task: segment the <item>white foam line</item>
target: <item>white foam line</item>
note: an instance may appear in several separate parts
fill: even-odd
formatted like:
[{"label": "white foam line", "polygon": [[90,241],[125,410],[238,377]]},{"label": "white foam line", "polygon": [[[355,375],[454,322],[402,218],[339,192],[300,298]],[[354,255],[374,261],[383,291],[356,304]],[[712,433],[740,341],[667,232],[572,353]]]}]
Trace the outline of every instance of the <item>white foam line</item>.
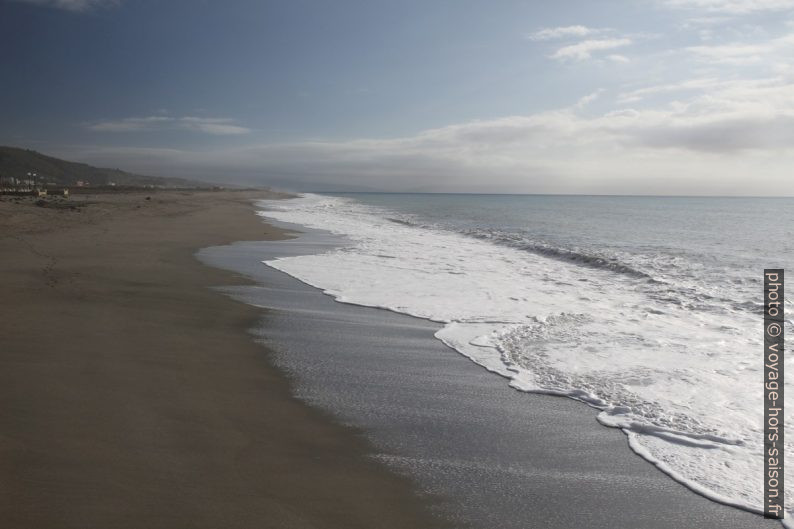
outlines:
[{"label": "white foam line", "polygon": [[[764,511],[744,502],[737,501],[709,490],[695,482],[674,471],[666,464],[653,456],[640,442],[636,433],[629,428],[619,428],[627,437],[629,447],[635,453],[656,467],[675,481],[681,484],[693,492],[715,502],[763,516]],[[517,391],[534,394],[562,397],[580,402],[599,411],[603,411],[603,405],[598,405],[564,391],[543,389],[539,388],[531,389],[524,388],[516,381],[513,373],[506,369],[503,363],[489,362],[481,358],[466,353],[454,345],[454,343],[440,335],[440,330],[433,335],[448,347],[488,371],[510,380],[509,386]],[[276,266],[278,259],[261,262],[287,274],[301,282],[319,290],[325,295],[332,297],[336,302],[387,311],[402,315],[406,315],[387,306],[364,305],[347,301],[336,292],[323,289]],[[783,526],[787,529],[794,529],[793,525],[786,519],[781,521]],[[616,427],[601,421],[597,413],[596,420],[605,427]],[[421,319],[428,319],[415,316],[411,316]],[[686,434],[671,431],[670,433]]]}]

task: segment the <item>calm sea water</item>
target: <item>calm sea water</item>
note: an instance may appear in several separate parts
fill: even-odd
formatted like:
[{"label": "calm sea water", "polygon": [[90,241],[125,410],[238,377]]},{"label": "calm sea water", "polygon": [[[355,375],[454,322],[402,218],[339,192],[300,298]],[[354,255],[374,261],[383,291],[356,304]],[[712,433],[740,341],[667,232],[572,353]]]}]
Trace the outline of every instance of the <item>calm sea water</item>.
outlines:
[{"label": "calm sea water", "polygon": [[[295,200],[263,203],[263,215],[347,236],[348,245],[323,254],[280,259],[267,263],[319,288],[340,301],[378,307],[444,323],[436,337],[489,370],[508,378],[515,389],[564,395],[597,407],[601,423],[624,430],[634,451],[691,488],[714,499],[749,510],[761,510],[762,440],[762,269],[794,267],[794,199],[398,194],[346,194],[333,196],[311,194]],[[791,333],[790,295],[785,304]]]}]

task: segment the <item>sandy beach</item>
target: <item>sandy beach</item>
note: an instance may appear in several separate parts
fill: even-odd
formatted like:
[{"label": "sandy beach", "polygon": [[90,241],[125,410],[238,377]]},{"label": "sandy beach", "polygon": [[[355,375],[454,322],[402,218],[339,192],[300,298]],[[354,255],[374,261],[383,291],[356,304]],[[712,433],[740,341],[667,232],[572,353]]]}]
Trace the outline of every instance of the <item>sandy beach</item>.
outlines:
[{"label": "sandy beach", "polygon": [[794,387],[784,338],[794,336],[794,289],[784,281],[794,268],[794,39],[794,0],[726,0],[431,2],[0,0],[0,52],[3,58],[0,131],[0,529],[794,529],[794,482],[784,465],[794,451]]},{"label": "sandy beach", "polygon": [[210,288],[249,282],[243,276],[204,266],[193,257],[198,248],[238,241],[282,238],[285,233],[264,224],[253,214],[250,199],[267,196],[265,192],[159,192],[76,196],[68,201],[74,208],[37,207],[31,202],[0,201],[0,403],[0,522],[9,529],[84,528],[347,528],[434,527],[438,524],[407,482],[365,456],[372,449],[360,435],[292,397],[288,381],[268,363],[269,352],[246,333],[263,314]]}]

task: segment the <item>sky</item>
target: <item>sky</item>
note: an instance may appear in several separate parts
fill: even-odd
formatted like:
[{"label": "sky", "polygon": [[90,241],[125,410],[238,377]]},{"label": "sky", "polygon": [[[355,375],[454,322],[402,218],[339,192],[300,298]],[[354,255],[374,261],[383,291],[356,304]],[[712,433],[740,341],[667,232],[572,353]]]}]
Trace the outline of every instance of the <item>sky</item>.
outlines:
[{"label": "sky", "polygon": [[706,195],[794,195],[794,0],[471,1],[467,0],[334,1],[198,0],[0,0],[0,144],[28,148],[63,158],[154,175],[196,178],[218,183],[255,184],[295,190]]}]

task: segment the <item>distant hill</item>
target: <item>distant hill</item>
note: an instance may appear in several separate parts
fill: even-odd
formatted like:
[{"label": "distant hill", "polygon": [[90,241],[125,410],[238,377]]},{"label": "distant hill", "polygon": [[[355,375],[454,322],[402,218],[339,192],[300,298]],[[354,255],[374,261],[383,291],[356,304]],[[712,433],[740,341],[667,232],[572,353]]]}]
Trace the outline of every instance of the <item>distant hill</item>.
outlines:
[{"label": "distant hill", "polygon": [[48,156],[32,150],[0,146],[0,178],[5,184],[11,177],[21,180],[26,179],[29,172],[37,174],[37,181],[43,185],[52,184],[73,187],[80,181],[87,186],[105,186],[109,185],[130,186],[193,187],[206,186],[210,184],[193,182],[183,179],[148,176],[136,174],[116,169],[100,168],[81,163],[72,162]]}]

